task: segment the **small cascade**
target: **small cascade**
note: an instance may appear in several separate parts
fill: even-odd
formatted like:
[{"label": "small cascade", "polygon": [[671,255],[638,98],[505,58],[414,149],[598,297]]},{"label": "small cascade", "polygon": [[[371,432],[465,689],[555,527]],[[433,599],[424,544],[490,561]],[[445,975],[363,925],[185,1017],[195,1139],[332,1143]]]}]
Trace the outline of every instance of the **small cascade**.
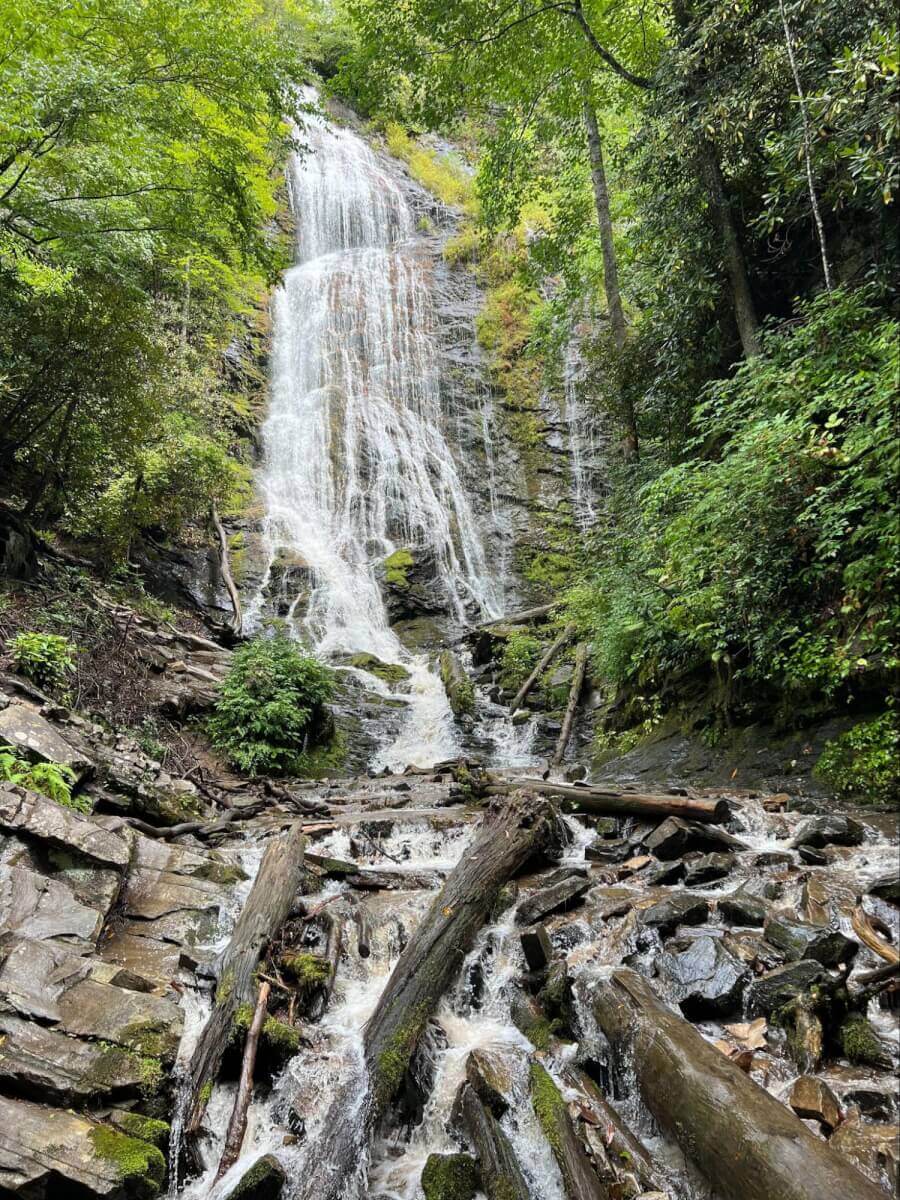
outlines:
[{"label": "small cascade", "polygon": [[583,396],[585,366],[577,336],[573,335],[566,346],[563,357],[563,391],[570,452],[573,512],[579,528],[586,531],[597,518],[598,485],[596,459],[603,446],[597,416]]}]

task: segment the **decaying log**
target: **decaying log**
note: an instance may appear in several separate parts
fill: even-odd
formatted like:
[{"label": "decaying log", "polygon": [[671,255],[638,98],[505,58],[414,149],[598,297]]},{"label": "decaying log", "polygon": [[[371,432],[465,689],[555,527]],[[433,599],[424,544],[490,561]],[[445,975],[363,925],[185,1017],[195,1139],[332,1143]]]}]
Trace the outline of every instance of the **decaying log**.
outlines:
[{"label": "decaying log", "polygon": [[324,958],[328,965],[328,974],[318,987],[314,1002],[310,1006],[309,1013],[312,1018],[319,1018],[327,1007],[332,994],[343,944],[344,930],[344,919],[339,915],[327,912],[322,914],[327,928],[327,938]]},{"label": "decaying log", "polygon": [[247,1113],[253,1090],[253,1078],[259,1040],[266,1016],[270,986],[269,982],[262,982],[259,987],[255,1011],[245,1042],[239,1083],[214,1184],[222,1178],[239,1157],[247,1125]]},{"label": "decaying log", "polygon": [[631,815],[662,819],[668,816],[677,816],[696,821],[715,823],[722,823],[728,820],[729,812],[727,801],[666,794],[647,794],[597,786],[582,786],[520,776],[513,781],[490,773],[480,790],[483,795],[502,796],[520,788],[557,800],[564,811],[603,815]]},{"label": "decaying log", "polygon": [[602,1185],[572,1125],[566,1103],[549,1073],[539,1062],[533,1061],[530,1068],[530,1086],[532,1103],[535,1113],[554,1154],[562,1176],[567,1197],[571,1200],[608,1200],[608,1192]]},{"label": "decaying log", "polygon": [[476,1151],[482,1188],[489,1200],[535,1200],[526,1183],[509,1140],[491,1111],[477,1095],[467,1081],[461,1087],[454,1105],[457,1118],[465,1127]]},{"label": "decaying log", "polygon": [[214,1006],[186,1070],[187,1099],[185,1128],[187,1133],[196,1133],[205,1110],[204,1085],[214,1080],[230,1035],[233,1019],[241,1005],[251,1003],[254,997],[254,973],[270,942],[290,915],[302,877],[305,840],[298,823],[269,844],[264,854],[253,886],[234,928],[231,938],[215,967],[217,983]]},{"label": "decaying log", "polygon": [[571,734],[578,705],[583,688],[589,651],[589,644],[581,642],[576,649],[575,666],[568,699],[561,730],[551,761],[552,765],[560,765],[563,761]]},{"label": "decaying log", "polygon": [[211,506],[211,518],[219,540],[221,575],[232,604],[233,614],[231,625],[234,635],[240,635],[243,623],[242,609],[239,594],[233,578],[230,566],[227,537],[219,516],[216,505]]},{"label": "decaying log", "polygon": [[491,912],[503,885],[537,854],[557,845],[560,837],[555,811],[527,792],[519,792],[503,801],[496,801],[485,811],[478,835],[448,877],[398,961],[364,1032],[364,1050],[369,1092],[360,1100],[357,1082],[352,1096],[339,1095],[334,1099],[314,1161],[305,1162],[301,1196],[305,1200],[334,1200],[364,1151],[369,1132],[400,1089],[408,1067],[430,1017],[459,970],[479,930]]},{"label": "decaying log", "polygon": [[553,604],[545,604],[514,613],[509,615],[491,619],[477,624],[474,628],[478,630],[488,630],[494,626],[524,624],[533,620],[539,620],[549,614],[553,608]]},{"label": "decaying log", "polygon": [[857,905],[854,909],[851,916],[851,925],[858,938],[870,949],[888,963],[895,966],[900,963],[900,950],[878,934],[872,923],[870,918],[861,905]]},{"label": "decaying log", "polygon": [[826,1196],[839,1196],[843,1200],[884,1200],[882,1191],[804,1126],[797,1116],[757,1084],[686,1021],[661,1002],[647,981],[631,970],[619,969],[608,979],[598,981],[593,992],[594,1010],[599,1024],[617,1054],[628,1055],[644,1100],[656,1120],[674,1137],[714,1189],[733,1200],[820,1200]]},{"label": "decaying log", "polygon": [[577,627],[573,624],[568,624],[543,655],[536,666],[522,685],[511,702],[510,708],[513,713],[521,707],[533,687],[559,651],[565,647],[575,634]]}]

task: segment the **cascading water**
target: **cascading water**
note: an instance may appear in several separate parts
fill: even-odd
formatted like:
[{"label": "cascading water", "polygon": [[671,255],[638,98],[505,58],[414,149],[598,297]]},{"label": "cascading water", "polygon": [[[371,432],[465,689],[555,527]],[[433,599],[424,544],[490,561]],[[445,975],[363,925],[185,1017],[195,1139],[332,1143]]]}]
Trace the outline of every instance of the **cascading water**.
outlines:
[{"label": "cascading water", "polygon": [[361,137],[314,115],[304,129],[310,152],[290,165],[290,197],[298,229],[296,262],[275,298],[272,382],[269,415],[263,430],[265,453],[262,481],[270,561],[283,554],[310,575],[305,611],[297,623],[320,654],[367,652],[387,661],[404,663],[410,671],[409,714],[396,742],[382,752],[379,765],[429,764],[458,750],[450,712],[442,686],[423,658],[407,654],[389,625],[377,569],[396,549],[407,548],[433,564],[446,607],[456,620],[500,613],[495,578],[488,570],[476,523],[442,427],[438,361],[426,266],[416,239],[416,219],[403,189]]}]

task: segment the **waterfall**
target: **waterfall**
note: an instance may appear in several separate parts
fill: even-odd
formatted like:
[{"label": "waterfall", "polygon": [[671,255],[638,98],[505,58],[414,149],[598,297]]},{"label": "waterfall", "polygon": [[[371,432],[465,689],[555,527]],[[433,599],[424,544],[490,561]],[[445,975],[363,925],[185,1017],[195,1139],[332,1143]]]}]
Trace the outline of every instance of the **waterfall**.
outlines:
[{"label": "waterfall", "polygon": [[499,614],[499,605],[471,508],[443,429],[440,395],[440,368],[429,288],[429,263],[407,195],[396,178],[361,136],[314,115],[303,125],[308,154],[293,157],[289,172],[290,199],[297,226],[296,258],[275,298],[270,409],[263,429],[264,459],[261,482],[266,511],[265,534],[271,564],[279,553],[304,570],[311,581],[305,612],[294,620],[296,629],[321,655],[366,651],[410,670],[409,715],[396,743],[382,753],[380,765],[428,764],[459,750],[444,690],[424,658],[408,655],[391,629],[378,577],[378,566],[398,548],[409,548],[434,565],[446,608],[456,621]]}]

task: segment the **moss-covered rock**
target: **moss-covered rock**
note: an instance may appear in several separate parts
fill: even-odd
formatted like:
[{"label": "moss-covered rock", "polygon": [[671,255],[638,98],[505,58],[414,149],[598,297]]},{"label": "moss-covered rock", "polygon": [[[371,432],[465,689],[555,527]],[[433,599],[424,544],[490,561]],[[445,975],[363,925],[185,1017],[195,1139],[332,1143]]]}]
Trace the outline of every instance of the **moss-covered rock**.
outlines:
[{"label": "moss-covered rock", "polygon": [[94,1155],[98,1158],[113,1164],[128,1194],[144,1200],[157,1196],[165,1177],[166,1163],[161,1151],[149,1142],[130,1136],[103,1125],[98,1125],[91,1130],[90,1137]]},{"label": "moss-covered rock", "polygon": [[411,550],[407,548],[400,548],[385,559],[383,565],[385,582],[392,586],[404,589],[410,587],[408,572],[414,565],[415,560]]},{"label": "moss-covered rock", "polygon": [[[267,1016],[262,1026],[261,1039],[264,1046],[278,1057],[286,1059],[299,1052],[301,1044],[301,1034],[299,1029],[272,1016]],[[254,1006],[250,1004],[243,1004],[238,1007],[233,1020],[232,1039],[236,1040],[246,1034],[252,1023],[254,1012]]]},{"label": "moss-covered rock", "polygon": [[150,1143],[163,1150],[167,1144],[171,1128],[168,1122],[143,1115],[139,1113],[130,1111],[117,1111],[111,1115],[110,1120],[119,1130],[128,1136]]},{"label": "moss-covered rock", "polygon": [[227,1195],[227,1200],[276,1200],[280,1197],[285,1180],[284,1170],[274,1155],[264,1155],[254,1163]]},{"label": "moss-covered rock", "polygon": [[425,1200],[472,1200],[476,1193],[479,1181],[475,1162],[469,1155],[462,1153],[456,1154],[430,1154],[422,1173],[421,1180]]},{"label": "moss-covered rock", "polygon": [[532,1062],[530,1069],[530,1088],[533,1109],[544,1134],[555,1153],[560,1152],[560,1126],[567,1118],[565,1101],[546,1069],[540,1063]]},{"label": "moss-covered rock", "polygon": [[392,663],[386,663],[373,654],[361,652],[352,655],[348,660],[349,665],[373,675],[387,683],[393,685],[405,682],[410,676],[409,671],[400,664]]},{"label": "moss-covered rock", "polygon": [[844,1053],[850,1062],[883,1067],[886,1063],[885,1049],[875,1031],[867,1019],[862,1014],[852,1014],[845,1020],[840,1029],[840,1040]]},{"label": "moss-covered rock", "polygon": [[475,710],[475,693],[473,684],[457,656],[451,650],[444,650],[439,659],[440,674],[453,714],[458,719],[473,715]]},{"label": "moss-covered rock", "polygon": [[279,957],[279,963],[284,973],[296,983],[301,990],[308,991],[325,983],[329,977],[330,969],[328,961],[320,956],[311,953],[285,952]]}]

